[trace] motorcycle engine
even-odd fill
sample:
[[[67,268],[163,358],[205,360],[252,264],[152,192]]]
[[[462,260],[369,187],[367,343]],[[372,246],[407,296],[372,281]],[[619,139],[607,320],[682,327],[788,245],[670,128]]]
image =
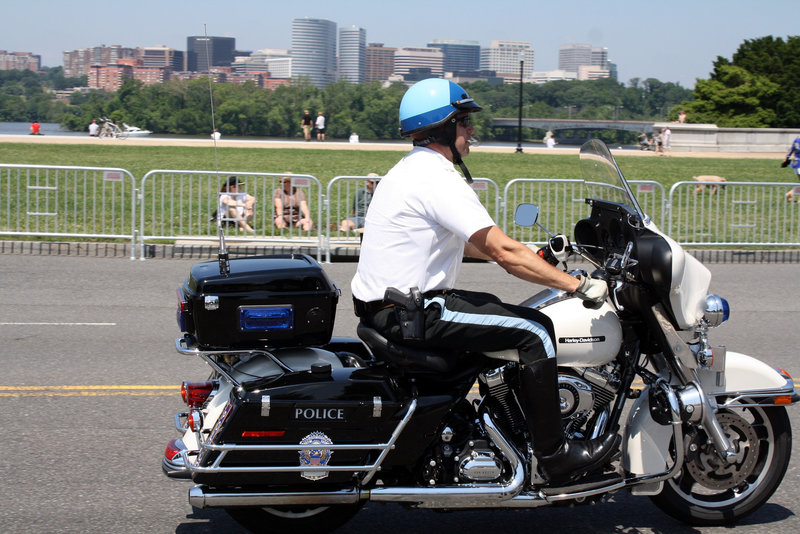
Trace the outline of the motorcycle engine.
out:
[[[562,420],[565,426],[565,433],[569,438],[584,437],[581,429],[594,414],[604,411],[614,399],[618,385],[613,369],[603,368],[589,368],[582,371],[582,377],[574,371],[559,373],[558,383]]]
[[[458,457],[455,458],[458,465],[458,473],[460,478],[472,481],[492,481],[497,479],[501,476],[503,469],[502,463],[493,450],[490,449],[488,441],[484,440],[477,440],[475,441],[470,441]]]

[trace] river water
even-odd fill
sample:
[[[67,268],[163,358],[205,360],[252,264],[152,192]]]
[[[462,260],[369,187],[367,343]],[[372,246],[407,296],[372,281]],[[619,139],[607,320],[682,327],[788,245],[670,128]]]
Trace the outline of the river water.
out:
[[[0,122],[0,134],[5,135],[22,135],[30,133],[30,122]],[[40,123],[40,133],[44,135],[77,136],[84,135],[88,135],[88,132],[73,132],[62,129],[60,124],[54,123]]]

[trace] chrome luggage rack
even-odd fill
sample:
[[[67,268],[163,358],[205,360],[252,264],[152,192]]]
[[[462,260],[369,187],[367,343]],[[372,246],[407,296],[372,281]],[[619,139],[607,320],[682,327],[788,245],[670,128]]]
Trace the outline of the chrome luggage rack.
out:
[[[272,353],[266,350],[252,349],[244,349],[238,350],[234,349],[220,350],[203,350],[199,349],[191,336],[186,336],[176,339],[176,349],[179,353],[187,355],[197,356],[201,358],[210,366],[232,384],[236,388],[241,390],[243,386],[239,381],[235,379],[229,371],[212,357],[215,356],[240,355],[262,355],[268,358],[281,368],[284,373],[291,373],[295,371]]]
[[[301,444],[215,444],[211,442],[219,431],[227,415],[223,412],[207,440],[199,430],[195,432],[199,447],[198,451],[181,450],[181,457],[186,468],[193,473],[218,474],[235,473],[289,473],[294,472],[315,474],[323,476],[329,472],[348,472],[361,473],[361,484],[369,482],[379,470],[388,453],[395,448],[395,444],[415,412],[417,405],[416,399],[412,399],[408,405],[406,412],[393,431],[388,441],[381,443],[343,444],[324,444],[314,443],[305,445]],[[225,467],[222,463],[229,452],[260,452],[299,451],[318,451],[322,450],[332,452],[344,450],[371,451],[381,451],[373,463],[361,465],[323,465],[247,466]],[[199,459],[210,452],[220,452],[210,466],[199,466]],[[191,452],[192,458],[188,457]]]

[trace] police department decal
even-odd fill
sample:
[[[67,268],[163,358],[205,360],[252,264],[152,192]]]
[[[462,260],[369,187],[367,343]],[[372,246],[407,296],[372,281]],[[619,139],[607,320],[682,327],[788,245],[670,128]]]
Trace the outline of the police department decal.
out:
[[[558,338],[558,342],[564,344],[594,343],[605,342],[605,336],[580,336],[576,337],[564,337]]]
[[[331,458],[332,450],[320,447],[320,448],[298,450],[300,463],[300,467],[315,466],[326,466]],[[323,432],[312,432],[301,440],[300,445],[318,445],[320,446],[331,445],[334,443]],[[300,472],[302,477],[309,480],[319,480],[327,477],[329,473],[326,471],[315,471]]]

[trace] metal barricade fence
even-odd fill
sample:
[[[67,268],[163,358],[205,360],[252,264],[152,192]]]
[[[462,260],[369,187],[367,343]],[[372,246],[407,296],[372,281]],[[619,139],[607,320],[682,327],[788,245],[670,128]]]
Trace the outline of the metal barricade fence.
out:
[[[113,168],[37,165],[0,164],[0,235],[130,239],[132,259],[134,259],[136,234],[136,204],[137,190],[135,178],[126,169]]]
[[[356,221],[352,229],[342,229],[343,222],[349,218],[363,217],[363,214],[355,213],[356,206],[355,202],[357,195],[367,187],[366,182],[370,180],[377,180],[375,187],[379,187],[381,176],[337,176],[328,183],[325,205],[327,212],[324,231],[326,236],[326,261],[330,261],[331,245],[354,245],[359,243],[363,234],[363,221]],[[474,178],[471,186],[482,203],[496,221],[499,213],[500,200],[498,185],[489,178]]]
[[[219,199],[222,189],[230,177],[236,176],[241,182],[238,192],[251,195],[256,199],[253,216],[247,222],[255,231],[251,233],[231,218],[222,214],[221,223],[225,225],[226,240],[231,241],[273,242],[311,245],[317,248],[317,258],[320,259],[323,248],[322,234],[319,224],[323,219],[322,187],[318,179],[307,174],[224,171],[153,170],[147,173],[142,180],[141,190],[139,235],[142,252],[145,240],[180,240],[199,241],[217,238],[217,219],[220,215]],[[314,226],[305,230],[293,224],[279,229],[275,223],[276,216],[273,198],[278,190],[282,188],[281,177],[290,177],[290,188],[286,190],[291,195],[298,193],[306,203]],[[295,214],[295,209],[291,208],[290,216]]]
[[[527,227],[519,227],[513,224],[514,211],[520,203],[532,203],[538,205],[540,209],[538,223],[552,233],[563,233],[570,236],[575,222],[590,215],[590,209],[585,201],[586,195],[584,181],[575,179],[547,179],[517,178],[510,181],[505,187],[504,194],[502,223],[504,231],[513,238],[527,244],[543,244],[547,239],[547,233],[539,226]],[[643,210],[661,227],[663,228],[665,195],[663,187],[656,181],[630,181],[631,185]]]
[[[669,194],[669,218],[667,233],[683,245],[723,246],[796,246],[800,245],[800,207],[794,202],[787,202],[786,193],[794,189],[791,184],[775,182],[746,182],[700,183],[693,181],[676,182],[671,188]]]

